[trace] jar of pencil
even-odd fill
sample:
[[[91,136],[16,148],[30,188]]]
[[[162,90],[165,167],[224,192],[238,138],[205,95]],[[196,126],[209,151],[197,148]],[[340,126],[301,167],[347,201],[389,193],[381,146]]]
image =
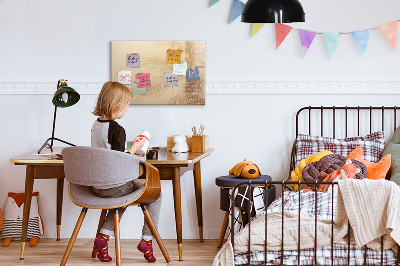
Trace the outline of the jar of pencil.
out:
[[[192,128],[192,132],[191,151],[194,152],[204,152],[208,150],[209,148],[209,137],[208,135],[204,135],[205,127],[202,123],[199,128],[198,130],[194,125]]]

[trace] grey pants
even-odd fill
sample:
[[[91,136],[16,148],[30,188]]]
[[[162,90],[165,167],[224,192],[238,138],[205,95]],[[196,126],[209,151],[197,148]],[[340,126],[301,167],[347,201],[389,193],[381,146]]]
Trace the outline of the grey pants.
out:
[[[121,197],[129,194],[137,190],[142,188],[144,186],[144,182],[140,182],[133,180],[121,186],[107,189],[98,189],[93,187],[93,194],[99,197],[106,198]],[[159,218],[162,201],[162,195],[160,194],[159,198],[154,202],[150,204],[145,204],[154,222],[156,227],[158,228]],[[100,232],[101,233],[111,236],[114,236],[114,219],[115,209],[110,209],[112,210],[108,210],[105,221]],[[145,220],[142,232],[142,239],[151,240],[153,235],[149,226]],[[119,217],[121,219],[127,207],[118,208]]]

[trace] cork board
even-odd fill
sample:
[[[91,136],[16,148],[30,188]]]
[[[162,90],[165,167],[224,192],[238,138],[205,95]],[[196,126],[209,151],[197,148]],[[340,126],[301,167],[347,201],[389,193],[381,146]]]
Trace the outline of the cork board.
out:
[[[138,105],[205,105],[205,41],[111,41],[111,81],[124,81],[126,86],[131,89],[134,95],[131,104]],[[174,62],[181,63],[186,62],[188,70],[187,75],[171,75],[174,70]],[[131,76],[126,79],[119,77],[118,73],[128,74],[130,70]],[[150,80],[136,79],[137,78],[147,77],[148,73],[150,76]],[[171,51],[177,51],[177,54],[171,54]],[[196,75],[194,78],[192,72]],[[169,49],[170,53],[166,53]]]

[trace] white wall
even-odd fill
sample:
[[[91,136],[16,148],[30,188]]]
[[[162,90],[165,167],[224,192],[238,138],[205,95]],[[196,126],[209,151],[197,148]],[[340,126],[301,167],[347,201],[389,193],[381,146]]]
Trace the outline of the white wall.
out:
[[[275,43],[273,25],[266,25],[257,36],[250,40],[251,26],[237,21],[231,25],[227,24],[231,0],[222,0],[209,10],[207,0],[93,1],[58,1],[0,0],[0,82],[55,82],[62,77],[74,82],[103,82],[110,79],[110,40],[205,40],[207,52],[207,81],[355,81],[399,81],[398,70],[399,53],[392,50],[379,31],[372,31],[367,55],[363,57],[349,34],[343,36],[334,59],[330,60],[321,36],[317,37],[305,59],[301,58],[297,31],[291,33],[278,51],[274,50]],[[219,192],[214,182],[215,177],[226,174],[235,163],[247,157],[259,165],[263,174],[270,174],[276,181],[284,178],[288,170],[290,147],[294,137],[294,114],[300,107],[311,105],[398,105],[399,95],[355,95],[275,94],[225,95],[206,94],[206,106],[132,106],[120,123],[126,128],[128,138],[133,138],[143,127],[152,132],[154,146],[165,146],[167,136],[178,133],[189,134],[192,124],[205,123],[215,152],[202,162],[203,204],[205,238],[218,238],[223,215],[219,208]],[[25,167],[9,164],[9,158],[37,149],[50,134],[53,108],[48,95],[28,95],[0,94],[0,207],[4,207],[7,191],[22,192],[24,188]],[[399,2],[386,0],[378,2],[370,0],[338,1],[328,3],[324,1],[302,0],[308,22],[292,26],[317,31],[347,31],[373,27],[398,19]],[[82,95],[81,101],[74,107],[59,110],[56,136],[79,145],[89,145],[91,124],[95,118],[91,114],[97,95]],[[55,237],[56,180],[40,180],[35,182],[34,190],[40,192],[40,209],[46,228],[46,237]],[[192,177],[189,172],[182,177],[183,237],[197,238],[197,222]],[[175,227],[171,182],[162,181],[164,199],[159,228],[163,238],[175,238]],[[139,208],[130,208],[121,223],[123,238],[139,238],[142,220]],[[69,237],[80,210],[71,203],[65,190],[61,237]],[[79,237],[92,237],[97,223],[99,212],[90,210]]]

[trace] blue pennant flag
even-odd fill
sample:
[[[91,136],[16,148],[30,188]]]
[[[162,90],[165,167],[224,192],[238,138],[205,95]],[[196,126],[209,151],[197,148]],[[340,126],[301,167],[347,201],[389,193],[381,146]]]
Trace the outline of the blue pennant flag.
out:
[[[339,33],[325,33],[323,35],[328,51],[331,57],[332,58],[337,48],[341,34]]]
[[[240,16],[241,16],[243,10],[245,5],[244,3],[238,0],[233,0],[233,4],[231,14],[229,21],[229,23],[231,23],[235,20]]]
[[[215,4],[221,0],[210,0],[209,7],[211,7]]]
[[[367,30],[357,31],[351,32],[352,35],[357,44],[361,51],[363,55],[365,54],[368,44],[369,37],[370,33],[370,29],[365,29]]]

